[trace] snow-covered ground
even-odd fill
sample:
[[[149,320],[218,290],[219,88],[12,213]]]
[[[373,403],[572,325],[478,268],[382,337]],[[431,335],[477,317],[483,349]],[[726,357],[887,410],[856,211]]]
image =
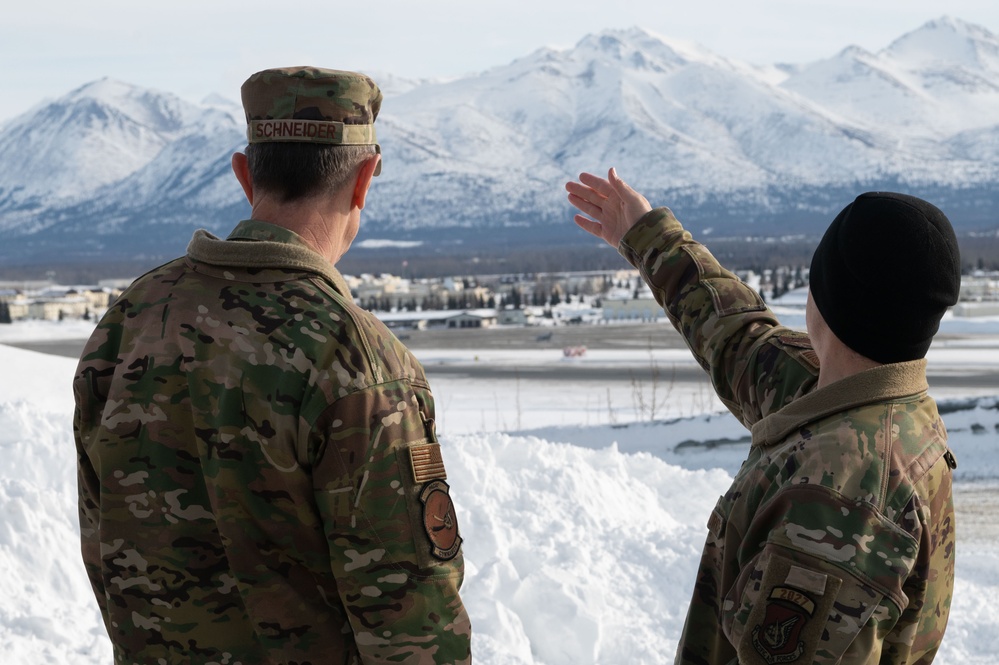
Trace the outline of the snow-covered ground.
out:
[[[686,609],[709,513],[746,453],[746,433],[699,385],[670,382],[553,382],[530,380],[530,367],[566,362],[635,367],[636,376],[647,376],[652,359],[663,368],[691,362],[683,351],[591,351],[582,359],[566,360],[551,352],[439,351],[419,351],[423,363],[516,364],[526,371],[514,380],[484,381],[448,375],[434,381],[446,461],[465,542],[467,572],[463,595],[473,620],[475,661],[489,664],[670,663]],[[76,361],[0,346],[0,571],[0,662],[27,665],[47,663],[109,664],[112,655],[80,561],[76,520],[75,455],[71,428],[72,396],[69,388]],[[937,663],[999,663],[999,604],[999,548],[994,516],[999,492],[999,387],[938,393],[958,461],[956,493],[959,504],[958,574],[950,625]],[[961,372],[999,364],[999,320],[989,323],[945,322],[944,332],[973,335],[933,346],[929,363],[939,371]],[[0,327],[0,343],[89,335],[89,324],[55,325],[34,323]],[[661,404],[653,417],[647,411],[654,386]]]

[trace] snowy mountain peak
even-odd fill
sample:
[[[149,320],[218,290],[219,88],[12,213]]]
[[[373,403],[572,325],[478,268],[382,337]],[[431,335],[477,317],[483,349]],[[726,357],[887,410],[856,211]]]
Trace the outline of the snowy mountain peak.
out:
[[[64,95],[62,99],[68,102],[83,99],[97,99],[109,102],[118,101],[124,101],[142,94],[146,91],[135,86],[109,77],[103,77],[97,80],[86,83]]]
[[[232,122],[220,119],[220,110],[190,104],[171,94],[154,91],[112,79],[104,78],[79,87],[47,105],[37,107],[17,118],[0,135],[0,163],[17,164],[18,168],[0,173],[0,190],[7,206],[26,205],[39,195],[65,201],[70,201],[93,195],[100,187],[122,180],[148,164],[168,144],[181,137],[193,126],[231,126]]]
[[[999,38],[982,28],[948,16],[927,23],[896,40],[886,48],[874,54],[857,47],[847,48],[834,57],[811,64],[784,81],[782,87],[817,102],[843,117],[878,134],[890,131],[901,138],[942,140],[965,131],[982,131],[995,126],[999,111]]]
[[[157,132],[175,132],[191,122],[199,113],[197,107],[171,94],[138,87],[134,85],[106,77],[79,87],[56,102],[66,106],[114,109],[116,114],[126,117],[131,121]]]
[[[570,51],[562,55],[567,58],[578,60],[598,59],[618,62],[630,69],[662,71],[669,71],[689,64],[698,63],[716,66],[727,61],[723,58],[696,44],[659,36],[638,27],[605,31],[585,37]]]
[[[946,16],[929,22],[894,41],[884,52],[887,57],[902,63],[909,69],[935,68],[944,65],[950,68],[960,67],[975,70],[999,71],[999,37],[982,27]]]
[[[836,60],[859,60],[861,61],[873,59],[875,55],[860,46],[854,45],[850,45],[838,53],[833,59]]]

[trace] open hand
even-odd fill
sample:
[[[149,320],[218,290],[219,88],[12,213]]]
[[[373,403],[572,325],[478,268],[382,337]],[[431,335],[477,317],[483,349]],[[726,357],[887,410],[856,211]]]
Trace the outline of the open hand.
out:
[[[633,189],[617,176],[616,169],[610,168],[607,179],[587,173],[580,174],[578,182],[571,181],[566,184],[569,202],[583,213],[574,215],[574,222],[584,230],[606,242],[616,248],[625,234],[651,207],[646,198]]]

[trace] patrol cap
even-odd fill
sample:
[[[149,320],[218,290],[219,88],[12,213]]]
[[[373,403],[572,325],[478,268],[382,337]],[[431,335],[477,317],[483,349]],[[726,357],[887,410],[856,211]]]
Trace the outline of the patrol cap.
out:
[[[241,96],[247,122],[247,139],[249,143],[315,143],[331,145],[373,145],[380,154],[374,126],[382,101],[381,91],[371,78],[361,73],[304,66],[262,70],[250,76],[241,87]]]
[[[847,346],[864,356],[881,363],[903,362],[924,357],[948,307],[955,305],[960,292],[961,262],[957,240],[951,224],[943,212],[933,205],[914,196],[888,192],[869,192],[859,196],[841,211],[826,231],[812,258],[809,281],[812,301],[833,333]]]

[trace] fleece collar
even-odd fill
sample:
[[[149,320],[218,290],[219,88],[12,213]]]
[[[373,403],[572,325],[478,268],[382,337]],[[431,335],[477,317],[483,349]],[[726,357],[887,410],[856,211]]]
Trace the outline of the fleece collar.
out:
[[[280,226],[256,220],[244,220],[239,223],[225,241],[204,230],[196,231],[187,249],[187,255],[193,260],[216,266],[248,269],[290,269],[314,273],[332,284],[340,295],[350,298],[350,291],[338,270],[324,258],[310,247],[305,240],[293,232]]]
[[[753,445],[771,445],[782,441],[793,432],[810,423],[844,411],[869,404],[918,398],[928,390],[926,375],[926,358],[912,361],[882,365],[850,376],[798,398],[778,411],[755,423],[752,429]]]

